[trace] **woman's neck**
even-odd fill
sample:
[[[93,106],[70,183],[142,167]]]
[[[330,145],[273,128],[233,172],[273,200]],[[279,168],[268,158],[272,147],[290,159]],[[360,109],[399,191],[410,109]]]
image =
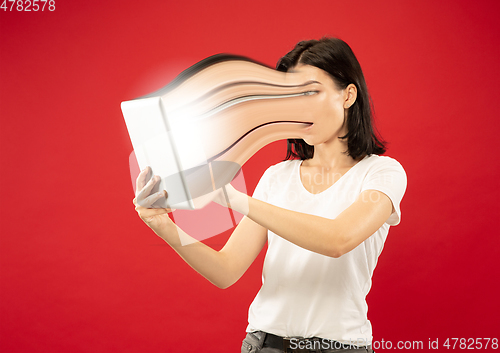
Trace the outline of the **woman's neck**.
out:
[[[314,153],[313,158],[303,162],[305,162],[305,166],[321,168],[326,171],[349,168],[359,162],[347,154],[347,140],[335,139],[335,140],[317,145],[314,146]]]

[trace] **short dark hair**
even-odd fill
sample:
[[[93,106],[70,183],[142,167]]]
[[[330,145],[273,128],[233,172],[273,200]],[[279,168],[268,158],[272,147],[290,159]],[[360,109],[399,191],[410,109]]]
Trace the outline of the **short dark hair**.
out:
[[[277,64],[276,70],[286,72],[298,64],[302,64],[314,66],[323,70],[329,74],[340,89],[344,89],[351,83],[357,87],[357,97],[355,103],[349,108],[346,122],[347,126],[347,134],[339,138],[346,139],[348,147],[347,152],[354,160],[368,155],[375,154],[379,155],[385,152],[385,143],[376,133],[373,122],[372,104],[362,70],[358,61],[348,44],[341,39],[325,37],[319,40],[309,40],[299,42],[294,49],[281,58]],[[286,160],[297,158],[304,160],[312,158],[314,153],[314,147],[307,144],[303,139],[288,139]]]

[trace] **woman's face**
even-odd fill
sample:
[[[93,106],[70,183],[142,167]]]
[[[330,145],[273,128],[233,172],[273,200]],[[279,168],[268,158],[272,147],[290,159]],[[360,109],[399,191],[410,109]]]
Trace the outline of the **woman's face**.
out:
[[[318,92],[316,97],[314,106],[308,107],[313,113],[311,119],[313,124],[305,129],[303,138],[306,143],[310,145],[316,145],[328,142],[343,136],[347,133],[344,123],[347,113],[345,106],[349,104],[348,100],[349,98],[348,89],[340,90],[328,73],[316,67],[302,64],[299,64],[288,71],[299,74],[304,76],[305,81],[317,81]]]

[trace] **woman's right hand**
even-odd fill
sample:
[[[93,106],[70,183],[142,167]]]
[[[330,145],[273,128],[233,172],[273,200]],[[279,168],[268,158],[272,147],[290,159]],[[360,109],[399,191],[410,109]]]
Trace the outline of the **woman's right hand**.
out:
[[[152,176],[148,182],[147,177],[150,173],[151,169],[147,166],[138,176],[136,182],[136,196],[133,200],[137,212],[140,218],[154,231],[158,234],[158,231],[170,227],[175,226],[171,219],[169,218],[168,213],[172,212],[172,210],[167,208],[150,208],[155,202],[164,197],[169,196],[165,190],[152,194],[151,191],[153,188],[160,180],[160,176]]]

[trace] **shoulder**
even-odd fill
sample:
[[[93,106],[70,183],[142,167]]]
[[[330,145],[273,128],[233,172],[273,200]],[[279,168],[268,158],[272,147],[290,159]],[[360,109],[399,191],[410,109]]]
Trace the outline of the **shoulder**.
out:
[[[402,166],[396,159],[386,156],[370,155],[360,162],[361,166],[358,169],[358,177],[362,184],[362,189],[377,189],[381,191],[392,193],[392,192],[388,190],[393,190],[402,196],[406,190],[407,182],[406,172]]]
[[[296,166],[300,164],[303,161],[299,160],[286,160],[271,166],[263,173],[265,174],[272,175],[292,172]]]
[[[400,162],[393,158],[388,156],[382,156],[373,154],[371,155],[366,157],[366,163],[370,168],[383,167],[397,167],[403,169],[403,168]]]
[[[365,162],[364,174],[362,177],[362,187],[361,191],[370,190],[377,190],[387,195],[393,204],[394,211],[386,222],[390,225],[397,225],[401,219],[400,203],[406,190],[407,184],[407,178],[405,170],[402,166],[396,159],[386,156],[371,155],[359,163]]]
[[[269,185],[273,184],[276,182],[282,182],[292,177],[294,172],[301,162],[301,160],[287,160],[282,162],[272,165],[265,171],[260,180],[260,182]]]
[[[406,173],[403,167],[400,162],[393,158],[388,156],[381,156],[373,154],[364,158],[360,163],[359,172],[368,175],[372,174],[389,173],[395,173],[400,174],[406,178]]]
[[[259,199],[263,201],[267,201],[269,191],[276,188],[276,186],[286,184],[287,181],[293,178],[294,173],[292,172],[297,168],[301,161],[299,160],[288,160],[276,164],[271,166],[265,171],[260,180],[254,192],[253,197]]]
[[[407,184],[407,178],[405,170],[402,166],[396,159],[386,156],[370,155],[372,156],[367,157],[360,163],[364,162],[364,168],[362,168],[362,190],[375,189],[383,192],[389,196],[393,202],[393,204],[399,204],[399,203],[405,192]]]

